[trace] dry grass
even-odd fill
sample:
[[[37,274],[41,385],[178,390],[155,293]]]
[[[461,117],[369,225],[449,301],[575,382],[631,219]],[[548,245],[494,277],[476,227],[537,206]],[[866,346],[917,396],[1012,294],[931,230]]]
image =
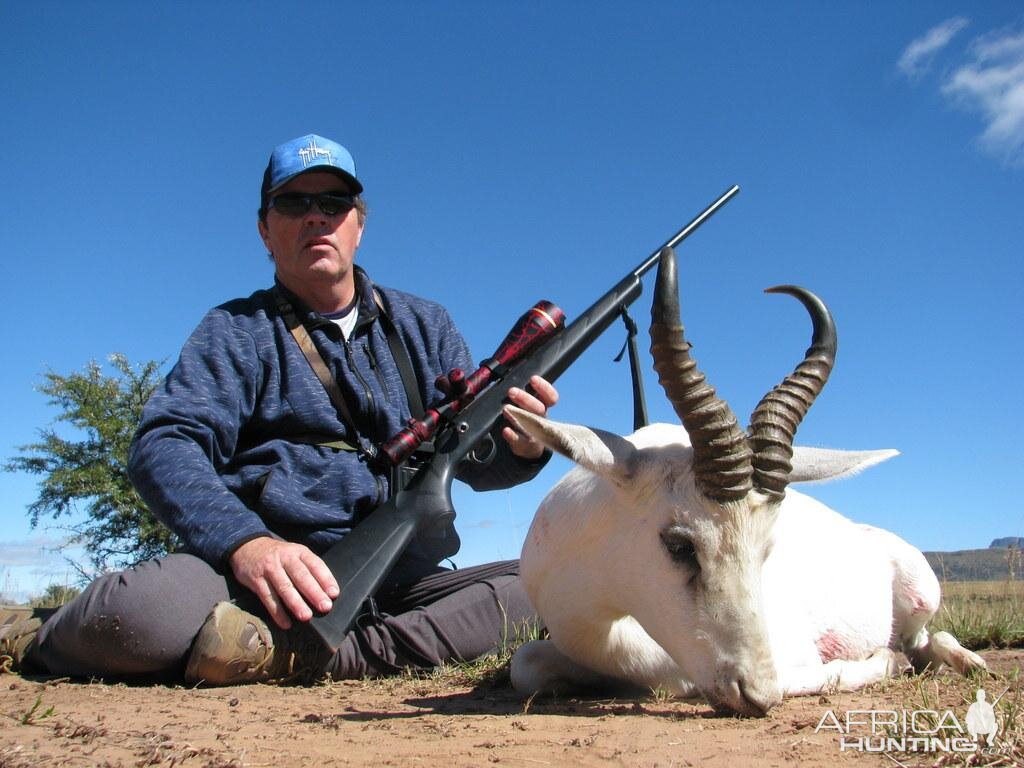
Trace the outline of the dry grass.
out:
[[[899,702],[898,708],[910,712],[935,712],[935,717],[922,716],[918,719],[921,729],[937,728],[936,737],[966,735],[954,730],[946,712],[950,712],[962,727],[966,728],[966,713],[970,705],[976,701],[976,693],[980,687],[986,691],[988,701],[994,704],[998,727],[993,746],[962,752],[886,751],[896,765],[954,766],[994,768],[1004,766],[1024,766],[1024,681],[1019,667],[1006,674],[979,674],[968,677],[961,677],[947,670],[888,681],[880,685],[888,700]],[[901,734],[894,731],[891,735],[898,738]]]
[[[931,631],[945,630],[953,634],[965,646],[973,649],[988,648],[1024,647],[1024,581],[1007,580],[1001,581],[967,582],[946,582],[942,584],[943,598],[939,611],[929,626]]]
[[[528,641],[548,636],[535,621],[514,628],[512,636],[506,638],[497,651],[468,662],[446,662],[435,668],[421,669],[407,668],[398,675],[364,680],[365,685],[383,690],[389,690],[401,687],[411,681],[420,681],[429,686],[444,687],[464,687],[485,688],[510,686],[510,661],[516,649]],[[330,681],[325,680],[324,685],[331,685]]]

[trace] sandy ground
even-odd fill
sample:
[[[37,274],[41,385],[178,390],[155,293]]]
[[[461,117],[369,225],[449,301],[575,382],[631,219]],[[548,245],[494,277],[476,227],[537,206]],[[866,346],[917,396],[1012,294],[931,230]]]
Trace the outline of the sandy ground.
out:
[[[866,691],[787,700],[762,720],[717,717],[707,706],[650,696],[633,699],[519,699],[504,681],[468,686],[440,677],[321,684],[307,688],[260,685],[218,689],[128,685],[23,678],[13,674],[0,675],[0,768],[31,766],[175,766],[218,768],[249,766],[525,766],[760,766],[929,765],[937,760],[897,761],[889,755],[840,750],[840,736],[833,730],[815,730],[828,709],[840,715],[852,709],[915,709],[924,694],[934,709],[949,707],[960,715],[965,712],[964,682],[943,673],[918,681],[885,682]],[[983,652],[997,676],[985,685],[991,692],[1020,689],[1024,650]]]

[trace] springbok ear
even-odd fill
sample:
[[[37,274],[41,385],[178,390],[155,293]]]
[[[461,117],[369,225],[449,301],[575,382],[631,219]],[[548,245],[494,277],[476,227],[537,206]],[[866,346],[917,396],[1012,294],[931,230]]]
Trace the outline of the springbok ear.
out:
[[[632,444],[615,434],[582,426],[556,422],[536,415],[512,405],[505,405],[504,414],[514,427],[587,469],[617,484],[625,483],[632,476],[637,450]]]
[[[791,483],[812,482],[821,482],[851,476],[899,454],[897,450],[889,449],[853,451],[795,446],[792,461],[792,469],[789,479]]]

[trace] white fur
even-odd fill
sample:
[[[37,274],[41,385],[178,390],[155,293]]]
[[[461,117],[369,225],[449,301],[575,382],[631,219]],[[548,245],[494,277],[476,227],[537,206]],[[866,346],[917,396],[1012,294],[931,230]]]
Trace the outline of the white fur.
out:
[[[784,696],[859,687],[895,671],[892,649],[905,651],[916,668],[944,663],[965,671],[985,664],[944,632],[930,639],[924,627],[939,605],[939,584],[921,553],[891,533],[854,523],[791,487],[780,504],[755,491],[741,501],[718,504],[698,493],[691,469],[692,451],[685,429],[658,423],[625,438],[579,426],[558,424],[509,406],[506,411],[519,427],[579,464],[554,487],[538,509],[522,550],[521,571],[526,590],[551,636],[524,646],[512,660],[512,684],[524,693],[619,681],[649,688],[661,687],[685,696],[703,694],[717,706],[743,714],[763,715]],[[848,475],[895,455],[895,451],[849,452],[796,448],[793,480],[813,481]],[[680,554],[678,544],[692,541],[699,568]]]

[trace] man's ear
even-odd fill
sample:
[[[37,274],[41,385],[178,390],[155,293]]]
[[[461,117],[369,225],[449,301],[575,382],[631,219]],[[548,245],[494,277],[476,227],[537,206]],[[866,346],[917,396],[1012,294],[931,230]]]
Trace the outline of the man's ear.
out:
[[[264,221],[258,218],[257,222],[259,234],[268,252],[272,251],[269,241],[269,231]]]

